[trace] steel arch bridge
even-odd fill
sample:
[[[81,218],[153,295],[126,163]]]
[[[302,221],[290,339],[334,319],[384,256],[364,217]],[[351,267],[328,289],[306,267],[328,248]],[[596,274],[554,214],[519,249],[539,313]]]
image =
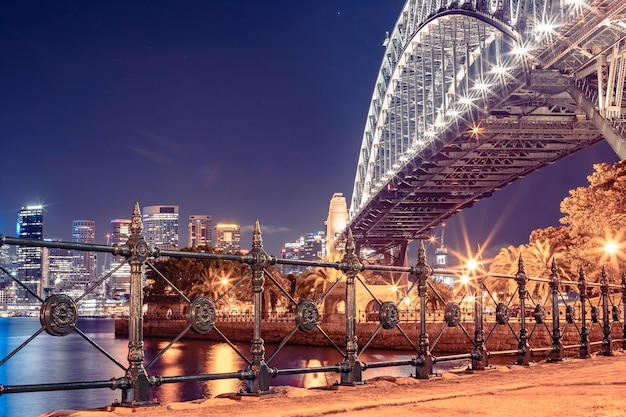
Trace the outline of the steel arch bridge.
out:
[[[358,247],[388,254],[399,264],[403,263],[409,241],[429,236],[433,228],[447,218],[506,185],[544,166],[606,139],[621,159],[626,158],[624,83],[626,76],[626,0],[485,0],[479,1],[407,0],[393,30],[385,40],[386,50],[375,86],[365,126],[350,206],[348,223]]]

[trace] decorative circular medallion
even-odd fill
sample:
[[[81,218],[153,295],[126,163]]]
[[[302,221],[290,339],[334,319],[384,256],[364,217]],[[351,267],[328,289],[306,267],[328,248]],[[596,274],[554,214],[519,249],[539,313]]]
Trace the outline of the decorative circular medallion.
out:
[[[459,306],[455,303],[449,303],[446,307],[444,319],[448,327],[455,327],[459,325],[461,320],[461,311]]]
[[[399,313],[396,304],[390,301],[382,303],[380,307],[379,314],[379,320],[382,325],[383,329],[390,329],[395,328],[399,321]]]
[[[535,306],[533,315],[536,322],[536,323],[541,324],[545,322],[546,315],[546,311],[542,305],[537,304]]]
[[[43,303],[40,309],[40,322],[45,331],[52,336],[64,336],[72,332],[76,326],[78,318],[76,302],[71,298],[64,294],[56,294],[47,298]]]
[[[141,239],[137,241],[135,248],[137,258],[142,262],[147,258],[149,253],[149,249],[148,245],[146,241],[142,239]]]
[[[306,332],[310,332],[316,328],[320,318],[319,313],[317,306],[314,301],[308,299],[304,299],[299,302],[296,308],[295,315],[295,319],[297,326],[300,331]]]
[[[599,311],[598,307],[594,306],[592,306],[591,311],[591,319],[592,323],[598,323],[599,321]]]
[[[614,322],[619,322],[620,320],[621,312],[620,308],[616,305],[613,305],[612,308],[612,318]]]
[[[498,325],[504,325],[508,323],[510,318],[510,313],[508,305],[503,303],[498,303],[496,307],[496,321]]]
[[[193,298],[186,317],[188,323],[195,332],[202,334],[208,333],[213,328],[216,318],[216,311],[215,306],[212,300],[203,296]]]
[[[575,319],[575,310],[572,305],[568,305],[565,310],[566,316],[566,322],[569,324],[573,324]]]

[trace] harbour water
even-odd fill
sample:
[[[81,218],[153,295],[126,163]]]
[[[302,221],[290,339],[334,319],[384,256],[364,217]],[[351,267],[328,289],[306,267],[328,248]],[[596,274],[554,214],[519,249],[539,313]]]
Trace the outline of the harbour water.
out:
[[[124,376],[124,370],[75,332],[65,337],[54,337],[42,332],[0,367],[0,383],[5,386],[48,383],[102,381]],[[175,344],[147,370],[150,375],[172,376],[234,372],[247,368],[247,364],[229,344],[194,340],[181,340]],[[121,399],[121,391],[106,388],[84,390],[7,394],[0,396],[0,417],[32,417],[56,409],[73,409],[102,407]],[[163,403],[213,397],[221,393],[236,392],[242,388],[242,381],[226,380],[165,384],[153,390],[152,397]],[[269,362],[269,366],[281,369],[334,365],[343,361],[340,352],[333,348],[326,348],[288,345],[282,348]],[[77,327],[124,367],[128,364],[127,358],[128,340],[114,335],[114,320],[81,318]],[[41,327],[38,318],[0,318],[0,361],[38,331]],[[332,372],[298,375],[286,375],[275,378],[270,383],[275,386],[286,385],[305,387],[328,385],[340,378],[338,374]],[[409,351],[367,350],[358,357],[363,362],[402,360],[411,358],[414,354]],[[382,375],[398,375],[408,376],[415,371],[409,366],[389,368],[378,368],[365,371],[364,379]],[[147,364],[172,341],[163,339],[145,339],[144,348]],[[245,357],[250,358],[250,346],[238,343],[237,348]],[[274,352],[275,346],[266,345],[266,358]]]

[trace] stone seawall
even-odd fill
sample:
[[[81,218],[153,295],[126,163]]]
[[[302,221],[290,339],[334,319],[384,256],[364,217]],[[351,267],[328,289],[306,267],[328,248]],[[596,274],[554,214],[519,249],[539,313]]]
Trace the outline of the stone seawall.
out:
[[[443,322],[427,323],[427,331],[433,352],[448,354],[470,352],[473,346],[474,330],[474,323],[462,323],[462,326],[448,327]],[[493,323],[486,322],[484,328],[487,350],[491,352],[517,349],[520,324],[516,322],[497,326]],[[149,338],[153,337],[172,339],[180,334],[187,326],[186,320],[144,320],[144,337]],[[371,348],[413,350],[412,346],[397,328],[386,330],[381,328],[370,344]],[[250,342],[253,334],[253,321],[216,322],[217,329],[233,342]],[[279,344],[294,328],[294,324],[289,322],[262,322],[261,336],[266,344]],[[550,348],[552,340],[551,335],[551,323],[537,325],[533,322],[525,328],[530,336],[529,343],[531,349]],[[289,344],[321,346],[330,346],[329,340],[319,331],[315,330],[308,333],[297,331],[289,340]],[[340,347],[345,346],[345,325],[344,321],[321,322],[320,326],[329,338]],[[580,342],[580,336],[573,325],[569,325],[562,329],[563,336],[561,342],[563,346],[575,346],[566,352],[566,356],[576,356]],[[377,322],[357,323],[358,346],[362,348],[379,326]],[[399,326],[413,344],[417,346],[419,335],[419,322],[399,323]],[[217,341],[224,341],[216,331],[212,330],[205,334],[199,334],[192,331],[187,332],[183,338]],[[622,347],[623,330],[618,323],[613,323],[611,334],[614,349]],[[603,337],[601,325],[596,323],[588,327],[590,335],[588,339],[591,344],[601,341]],[[120,336],[128,337],[128,320],[118,318],[115,323],[115,334]],[[597,345],[590,350],[595,351],[599,349]],[[436,339],[436,345],[432,346]],[[542,354],[547,355],[547,351]]]

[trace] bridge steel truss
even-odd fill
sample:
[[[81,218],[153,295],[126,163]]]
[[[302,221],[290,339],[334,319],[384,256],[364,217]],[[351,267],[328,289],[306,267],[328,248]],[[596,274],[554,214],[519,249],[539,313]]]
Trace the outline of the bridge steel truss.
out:
[[[429,236],[433,228],[447,218],[506,185],[544,166],[606,139],[621,158],[626,157],[623,117],[626,111],[623,100],[626,71],[626,3],[619,0],[562,2],[542,0],[472,2],[407,0],[393,31],[385,40],[386,50],[375,86],[365,126],[350,207],[350,228],[358,247],[368,247],[386,254],[405,247],[409,241]],[[401,250],[395,264],[404,263]]]

